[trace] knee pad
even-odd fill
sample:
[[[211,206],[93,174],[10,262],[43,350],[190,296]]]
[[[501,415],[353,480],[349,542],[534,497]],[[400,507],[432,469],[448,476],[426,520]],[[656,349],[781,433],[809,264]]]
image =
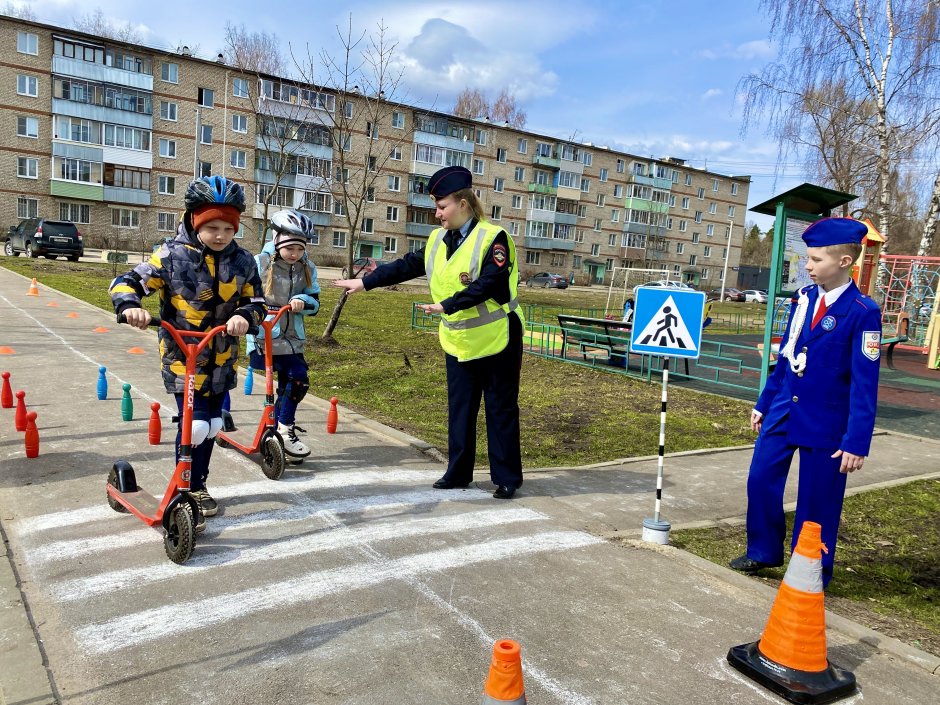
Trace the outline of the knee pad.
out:
[[[195,448],[205,441],[210,431],[210,422],[201,420],[194,420],[192,424],[191,445]]]
[[[208,439],[214,439],[219,432],[224,426],[224,422],[223,418],[219,417],[215,417],[210,420],[209,426]]]
[[[285,391],[288,399],[293,402],[298,403],[304,398],[309,388],[309,381],[305,378],[298,379],[294,378],[289,380]]]

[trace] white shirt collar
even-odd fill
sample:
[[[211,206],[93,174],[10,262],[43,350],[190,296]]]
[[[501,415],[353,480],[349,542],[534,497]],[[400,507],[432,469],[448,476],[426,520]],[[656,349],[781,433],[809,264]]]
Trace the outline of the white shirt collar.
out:
[[[819,295],[817,302],[817,308],[821,299],[825,298],[827,308],[831,308],[841,295],[844,292],[848,289],[852,282],[851,278],[849,281],[843,285],[829,291],[824,291],[818,284],[817,287]]]

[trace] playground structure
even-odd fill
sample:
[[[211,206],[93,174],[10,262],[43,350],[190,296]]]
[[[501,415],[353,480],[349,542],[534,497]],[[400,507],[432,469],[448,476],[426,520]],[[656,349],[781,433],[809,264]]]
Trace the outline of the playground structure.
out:
[[[910,318],[909,341],[905,347],[927,354],[938,327],[938,288],[940,284],[940,257],[922,257],[889,254],[880,256],[873,296],[881,307],[886,328],[895,325],[899,315],[906,312]],[[928,366],[936,367],[937,358],[936,341],[934,341],[934,349],[929,357]]]

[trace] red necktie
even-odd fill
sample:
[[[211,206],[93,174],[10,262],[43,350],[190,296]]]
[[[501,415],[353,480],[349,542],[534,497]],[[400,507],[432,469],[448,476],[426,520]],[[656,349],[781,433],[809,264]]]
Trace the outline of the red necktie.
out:
[[[816,326],[825,315],[827,311],[827,305],[824,296],[820,300],[818,308],[815,314],[811,324],[811,330],[815,328]]]

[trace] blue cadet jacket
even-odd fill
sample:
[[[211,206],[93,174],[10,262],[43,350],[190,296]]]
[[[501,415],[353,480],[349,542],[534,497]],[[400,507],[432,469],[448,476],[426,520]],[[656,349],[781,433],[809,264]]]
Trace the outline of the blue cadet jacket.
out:
[[[880,360],[881,318],[879,307],[872,299],[861,293],[853,280],[814,329],[810,327],[819,290],[815,284],[805,287],[793,297],[786,331],[781,344],[781,353],[789,338],[800,294],[808,298],[807,314],[801,330],[795,332],[797,338],[794,353],[805,355],[805,368],[795,372],[790,360],[781,355],[754,408],[763,415],[763,428],[768,429],[786,420],[788,444],[797,446],[845,451],[860,456],[868,456],[875,421]]]

